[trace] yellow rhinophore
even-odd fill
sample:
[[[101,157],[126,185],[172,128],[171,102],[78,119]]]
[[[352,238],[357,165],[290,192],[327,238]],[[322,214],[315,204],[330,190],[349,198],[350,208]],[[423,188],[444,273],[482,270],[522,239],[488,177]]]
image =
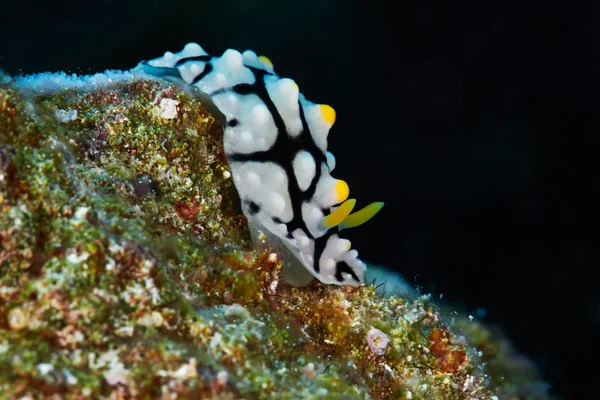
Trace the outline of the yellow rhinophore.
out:
[[[327,105],[320,105],[320,109],[322,113],[323,118],[326,123],[330,125],[333,125],[336,119],[336,113],[334,109],[331,106]]]
[[[261,56],[259,56],[258,59],[259,60],[264,63],[271,67],[272,69],[273,65],[273,64],[271,60],[267,57],[263,55]]]
[[[348,228],[352,228],[363,224],[369,220],[373,217],[380,211],[384,204],[383,202],[375,202],[366,206],[360,210],[349,215],[338,226],[340,230]]]
[[[356,199],[349,199],[342,204],[322,220],[319,225],[320,229],[324,230],[332,228],[340,224],[350,214],[354,207],[356,203]]]
[[[345,181],[341,180],[337,180],[336,184],[335,185],[335,190],[337,197],[337,203],[339,203],[343,202],[348,198],[349,192],[349,187],[347,183]]]

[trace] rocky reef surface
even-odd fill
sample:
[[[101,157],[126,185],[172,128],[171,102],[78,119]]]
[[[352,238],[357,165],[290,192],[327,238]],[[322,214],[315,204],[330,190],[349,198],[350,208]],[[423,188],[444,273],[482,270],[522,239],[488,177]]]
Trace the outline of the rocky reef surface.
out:
[[[331,399],[550,399],[534,368],[500,336],[464,315],[442,311],[427,295],[383,293],[379,281],[357,288],[324,285],[318,282],[302,288],[287,285],[279,274],[286,260],[268,243],[253,247],[221,145],[222,125],[218,113],[201,94],[172,83],[137,77],[81,87],[56,75],[53,90],[45,91],[20,80],[0,76],[0,359],[0,397],[70,399],[98,398]]]

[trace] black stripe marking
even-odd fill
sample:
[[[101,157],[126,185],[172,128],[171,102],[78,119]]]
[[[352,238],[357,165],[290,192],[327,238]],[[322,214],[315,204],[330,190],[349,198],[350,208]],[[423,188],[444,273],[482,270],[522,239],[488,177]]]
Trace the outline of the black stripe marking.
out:
[[[339,283],[344,281],[342,273],[345,272],[351,275],[353,279],[360,283],[360,281],[355,273],[349,265],[344,261],[341,261],[336,264],[336,272],[335,276]]]
[[[205,77],[211,72],[213,71],[213,67],[212,64],[208,63],[205,66],[204,70],[192,80],[192,84],[194,84],[196,83]]]
[[[198,56],[186,57],[179,60],[175,63],[173,67],[177,68],[189,62],[205,62],[204,70],[192,80],[191,84],[195,84],[206,76],[213,71],[213,67],[210,62],[213,57],[209,55],[202,55]]]
[[[328,240],[334,233],[331,229],[322,236],[314,239],[314,243],[313,266],[314,270],[318,273],[320,272],[320,264],[319,266],[320,259],[325,248]]]
[[[318,274],[320,270],[319,262],[327,242],[333,231],[326,232],[323,236],[316,238],[310,233],[303,218],[301,209],[303,202],[312,198],[316,191],[316,187],[322,172],[322,164],[327,162],[325,153],[318,147],[313,138],[308,125],[302,105],[299,100],[299,112],[302,125],[302,130],[298,136],[294,137],[289,135],[283,119],[269,95],[265,85],[264,77],[271,74],[256,68],[248,67],[253,73],[255,77],[255,84],[238,84],[232,89],[239,95],[257,95],[267,107],[277,128],[278,133],[274,144],[267,150],[246,154],[237,153],[228,155],[231,160],[241,162],[272,162],[280,166],[285,172],[288,177],[288,190],[292,204],[293,216],[292,220],[286,224],[288,230],[288,234],[299,228],[310,238],[314,240],[315,246],[312,268]],[[307,151],[313,158],[316,165],[315,174],[308,189],[303,192],[300,188],[293,170],[293,160],[298,152],[303,150]],[[350,269],[352,277],[360,283],[357,276],[346,263],[341,269],[336,266],[336,279],[340,280],[341,272],[346,272]],[[226,90],[219,90],[217,95]]]
[[[268,150],[260,151],[249,154],[236,153],[228,155],[231,160],[241,162],[273,162],[284,170],[288,178],[288,191],[292,205],[293,217],[291,221],[286,224],[290,233],[299,228],[310,238],[314,239],[303,220],[301,207],[303,202],[312,198],[316,190],[316,185],[321,174],[321,164],[326,161],[325,155],[317,146],[310,132],[304,113],[302,105],[299,103],[300,116],[303,128],[299,135],[293,138],[289,135],[283,119],[269,95],[265,85],[264,77],[271,74],[263,70],[247,66],[253,73],[255,77],[255,84],[239,84],[233,87],[234,92],[241,95],[257,95],[268,109],[276,126],[278,133],[274,143]],[[315,161],[316,167],[315,176],[309,188],[303,192],[300,188],[293,170],[292,162],[297,153],[303,150],[309,152]],[[218,90],[218,94],[227,90]]]
[[[174,64],[174,67],[178,67],[186,63],[191,61],[202,62],[207,62],[211,61],[212,57],[213,56],[207,55],[199,55],[201,56],[186,57],[179,60]]]
[[[322,236],[314,239],[314,256],[313,267],[318,274],[320,271],[320,267],[319,263],[327,243],[330,237],[334,234],[333,230],[329,230]],[[341,261],[336,263],[336,270],[335,277],[338,282],[342,282],[343,278],[342,273],[345,272],[350,274],[354,280],[360,283],[359,278],[349,265],[345,261]]]
[[[229,154],[230,159],[241,162],[249,161],[260,162],[273,162],[280,166],[286,173],[288,177],[288,190],[292,204],[293,214],[293,219],[286,224],[289,233],[299,228],[303,230],[306,235],[314,241],[313,265],[312,266],[316,273],[320,272],[319,263],[328,240],[334,232],[330,230],[320,237],[316,238],[310,233],[302,217],[301,207],[303,202],[311,199],[314,195],[318,181],[322,173],[321,169],[322,163],[326,162],[326,156],[316,144],[310,132],[302,105],[299,101],[299,112],[302,124],[302,132],[296,137],[291,137],[288,133],[284,122],[275,105],[269,95],[263,78],[269,73],[249,67],[253,71],[255,78],[255,84],[238,84],[232,90],[241,95],[256,94],[267,107],[272,116],[278,131],[275,142],[268,150],[256,152],[249,154]],[[292,163],[295,156],[301,150],[307,151],[314,158],[316,166],[315,175],[308,189],[302,193],[299,187],[293,168]],[[343,281],[341,273],[350,271],[351,276],[359,283],[358,277],[346,263],[342,264],[336,267],[336,280]]]
[[[254,215],[260,212],[261,208],[258,204],[251,200],[246,200],[245,203],[247,205],[249,213],[252,215]]]

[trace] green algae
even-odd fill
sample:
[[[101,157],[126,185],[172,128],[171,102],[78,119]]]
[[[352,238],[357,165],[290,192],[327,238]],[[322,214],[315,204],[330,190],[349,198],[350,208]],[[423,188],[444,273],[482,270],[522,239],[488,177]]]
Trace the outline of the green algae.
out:
[[[27,396],[70,398],[197,398],[496,399],[519,395],[524,399],[550,399],[544,394],[531,395],[527,388],[538,379],[533,374],[526,379],[510,371],[513,366],[490,331],[459,319],[450,324],[428,297],[408,298],[380,296],[373,285],[357,288],[328,286],[315,282],[304,288],[291,287],[278,279],[283,256],[272,249],[253,250],[222,149],[220,121],[194,93],[168,83],[150,80],[138,80],[88,92],[61,91],[48,95],[23,96],[6,84],[0,91],[0,366],[0,396],[9,398]],[[390,341],[378,351],[374,351],[368,332],[379,332]],[[164,103],[176,107],[174,115],[164,111]]]

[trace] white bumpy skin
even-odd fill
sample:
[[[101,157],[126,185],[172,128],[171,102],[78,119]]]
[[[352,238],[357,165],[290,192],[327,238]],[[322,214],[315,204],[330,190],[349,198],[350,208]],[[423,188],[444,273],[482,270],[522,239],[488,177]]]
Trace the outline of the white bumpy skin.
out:
[[[220,57],[211,57],[198,44],[190,43],[179,53],[166,52],[163,57],[140,63],[140,68],[149,74],[178,77],[209,95],[216,106],[225,116],[227,121],[224,132],[224,149],[229,162],[234,182],[240,196],[243,210],[251,226],[261,227],[280,238],[308,271],[323,283],[358,286],[364,282],[365,264],[357,258],[357,250],[350,250],[350,242],[337,236],[338,228],[357,226],[372,217],[384,203],[375,203],[348,217],[356,201],[347,199],[349,190],[345,182],[334,178],[329,174],[335,166],[335,158],[327,150],[327,135],[335,119],[335,113],[330,106],[318,105],[306,100],[293,80],[279,77],[274,73],[272,62],[265,57],[259,57],[252,51],[239,52],[229,49]]]

